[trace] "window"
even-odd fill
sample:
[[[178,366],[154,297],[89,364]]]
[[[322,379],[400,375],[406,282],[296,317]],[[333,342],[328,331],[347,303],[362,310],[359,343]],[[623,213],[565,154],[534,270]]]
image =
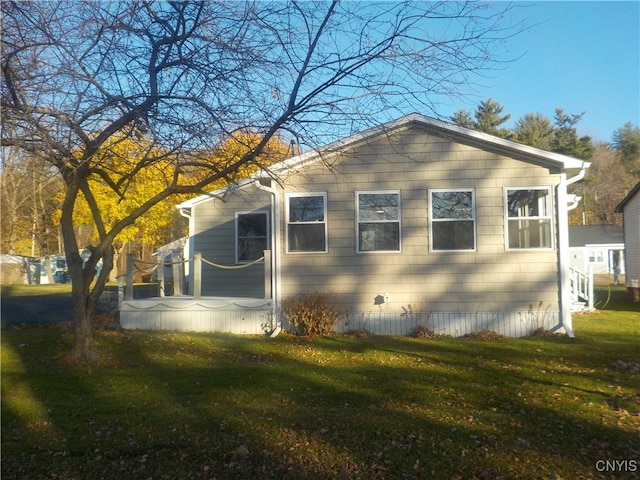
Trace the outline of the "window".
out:
[[[300,252],[327,252],[327,246],[326,194],[323,193],[319,194],[287,194],[287,252],[291,253]]]
[[[537,187],[525,189],[507,189],[505,195],[507,218],[507,243],[508,249],[552,249],[551,218],[551,191],[549,187]]]
[[[391,192],[356,192],[357,220],[357,252],[400,252],[400,194],[398,190]]]
[[[462,189],[458,190],[430,190],[431,247],[433,251],[458,251],[475,250],[476,246],[475,235],[475,197],[473,189]]]
[[[588,259],[589,263],[604,263],[604,255],[602,250],[593,250],[588,252]]]
[[[269,249],[269,237],[268,212],[240,212],[236,213],[236,263],[248,263],[258,259],[264,255],[263,251]]]

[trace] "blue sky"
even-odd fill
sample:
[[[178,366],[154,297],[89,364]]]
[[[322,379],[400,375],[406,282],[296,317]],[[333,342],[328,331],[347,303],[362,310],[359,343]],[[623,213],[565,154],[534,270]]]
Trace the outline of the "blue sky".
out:
[[[499,59],[518,58],[483,81],[465,101],[456,100],[442,109],[441,116],[449,116],[456,111],[463,108],[473,112],[481,99],[492,98],[504,106],[504,112],[513,115],[507,126],[512,127],[513,121],[527,113],[540,112],[553,120],[556,106],[568,113],[586,113],[577,127],[579,133],[589,135],[595,140],[609,142],[614,131],[629,122],[640,126],[640,1],[623,2],[549,2],[517,3],[514,20],[527,19],[528,28],[521,34],[507,42]]]

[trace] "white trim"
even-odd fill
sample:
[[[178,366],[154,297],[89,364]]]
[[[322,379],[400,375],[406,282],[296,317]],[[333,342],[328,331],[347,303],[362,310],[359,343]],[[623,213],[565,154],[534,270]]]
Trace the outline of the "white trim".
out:
[[[371,190],[355,191],[355,244],[356,254],[367,254],[390,253],[402,253],[402,205],[401,190],[397,189],[398,190]],[[360,250],[360,223],[398,223],[398,250]],[[376,220],[360,221],[360,214],[359,201],[360,195],[366,195],[364,194],[383,195],[387,195],[392,194],[397,195],[398,205],[398,216],[397,220]]]
[[[477,252],[478,247],[477,240],[477,220],[476,197],[475,187],[464,187],[460,188],[444,188],[428,189],[428,204],[429,226],[429,247],[431,252],[445,252],[449,253],[462,252]],[[435,249],[434,244],[434,234],[433,223],[456,222],[458,221],[463,222],[473,221],[473,249]],[[433,212],[433,208],[432,193],[441,193],[442,192],[471,192],[472,204],[472,218],[460,218],[434,219]]]
[[[521,186],[511,187],[507,186],[503,187],[504,224],[505,250],[521,252],[526,251],[552,251],[555,247],[554,211],[553,206],[554,205],[553,190],[551,186],[547,185],[539,185],[537,186]],[[549,247],[509,247],[509,221],[524,220],[530,221],[541,220],[548,220],[549,226]],[[520,191],[543,190],[547,191],[546,207],[547,215],[543,215],[522,217],[509,217],[508,198],[508,192],[511,191]]]
[[[267,246],[266,250],[270,249],[271,242],[270,231],[270,218],[269,211],[265,210],[255,210],[251,211],[236,211],[234,217],[234,228],[235,232],[234,239],[235,263],[238,264],[243,264],[250,263],[255,260],[239,260],[238,242],[239,238],[238,233],[238,217],[242,215],[257,214],[265,215],[266,219],[266,240]]]
[[[300,254],[308,254],[328,253],[328,222],[327,217],[328,213],[327,204],[327,192],[294,193],[285,193],[285,233],[286,253],[295,255]],[[324,250],[290,250],[289,235],[289,229],[290,225],[317,225],[321,223],[324,224]],[[302,197],[323,197],[323,221],[304,221],[290,222],[290,205],[289,200],[292,198],[299,198]]]

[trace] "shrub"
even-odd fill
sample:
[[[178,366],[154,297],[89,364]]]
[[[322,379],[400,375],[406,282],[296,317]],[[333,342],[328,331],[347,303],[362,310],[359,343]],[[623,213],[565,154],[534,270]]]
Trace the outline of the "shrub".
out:
[[[330,333],[338,321],[344,316],[344,312],[334,303],[329,294],[315,292],[308,295],[297,297],[291,297],[284,300],[282,304],[282,309],[289,322],[295,329],[298,335],[306,336],[325,335]]]
[[[435,333],[426,327],[422,325],[416,325],[411,335],[416,338],[434,338],[439,336]]]

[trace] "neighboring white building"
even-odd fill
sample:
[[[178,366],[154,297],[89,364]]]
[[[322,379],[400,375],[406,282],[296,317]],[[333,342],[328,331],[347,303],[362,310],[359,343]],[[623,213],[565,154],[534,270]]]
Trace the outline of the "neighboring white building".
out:
[[[619,274],[625,274],[624,257],[624,238],[622,225],[570,225],[569,230],[569,241],[572,267],[584,273],[588,273],[590,269],[595,274],[614,274],[617,266]]]
[[[625,264],[626,272],[626,284],[629,298],[634,301],[640,301],[640,181],[628,194],[616,208],[615,212],[623,214],[624,241],[626,250]]]

